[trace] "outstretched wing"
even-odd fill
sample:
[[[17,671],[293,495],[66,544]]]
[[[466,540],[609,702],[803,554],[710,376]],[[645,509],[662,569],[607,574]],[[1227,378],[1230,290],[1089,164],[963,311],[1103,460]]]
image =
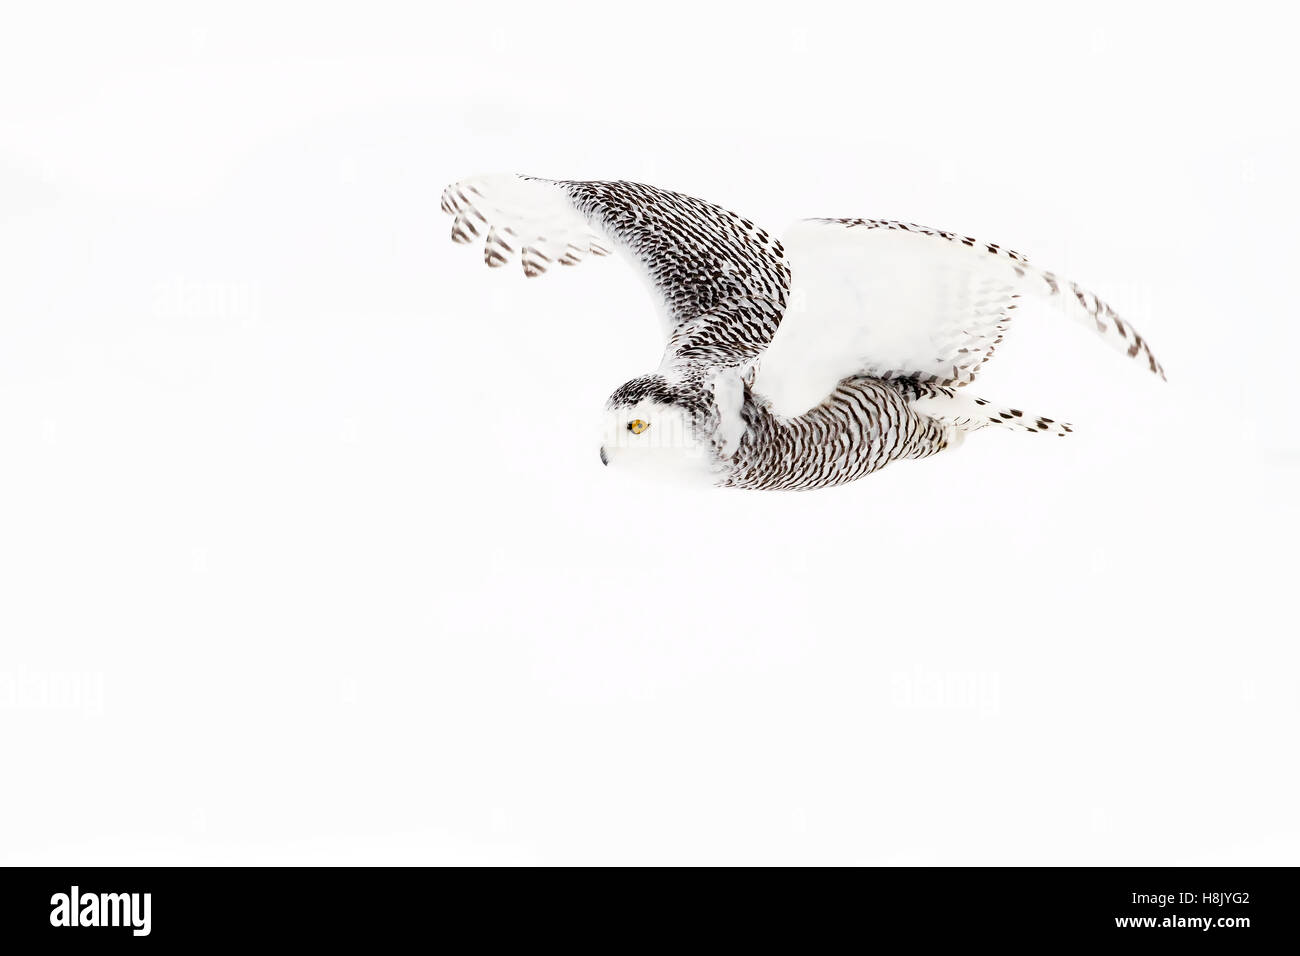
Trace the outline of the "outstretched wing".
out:
[[[754,388],[785,414],[797,415],[823,400],[840,380],[851,375],[907,377],[948,386],[968,384],[993,353],[1024,295],[1055,298],[1072,318],[1083,323],[1163,377],[1163,372],[1142,337],[1104,302],[1073,283],[1030,265],[1020,253],[962,235],[894,221],[858,219],[814,219],[798,222],[785,237],[785,249],[794,271],[790,302],[784,322],[762,358]]]
[[[452,239],[461,242],[483,241],[487,265],[499,267],[518,257],[527,276],[542,275],[553,262],[573,266],[589,253],[602,254],[617,248],[635,263],[660,305],[671,357],[739,365],[754,360],[771,341],[785,308],[791,276],[779,241],[748,220],[708,202],[647,185],[625,182],[567,182],[501,174],[473,177],[449,186],[442,196],[443,211],[453,214]]]

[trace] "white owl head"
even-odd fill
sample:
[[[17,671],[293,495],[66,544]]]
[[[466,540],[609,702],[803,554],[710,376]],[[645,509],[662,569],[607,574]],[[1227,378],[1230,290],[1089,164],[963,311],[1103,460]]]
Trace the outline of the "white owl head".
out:
[[[607,403],[603,421],[601,459],[606,464],[637,475],[679,484],[711,486],[717,483],[726,458],[734,454],[743,428],[739,415],[744,390],[740,380],[721,382],[717,376],[685,378],[673,375],[671,370],[633,379],[614,392]]]

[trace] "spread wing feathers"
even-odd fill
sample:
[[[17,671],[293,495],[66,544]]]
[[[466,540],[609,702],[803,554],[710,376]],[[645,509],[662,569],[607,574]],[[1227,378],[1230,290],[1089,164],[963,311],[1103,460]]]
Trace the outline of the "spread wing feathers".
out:
[[[593,229],[568,198],[553,184],[508,174],[472,177],[446,187],[441,198],[441,210],[454,216],[451,232],[452,241],[465,244],[482,240],[486,265],[497,268],[518,258],[526,275],[532,277],[542,274],[554,263],[574,266],[589,254],[609,255],[609,243]]]
[[[1144,340],[1104,302],[1078,286],[1031,265],[1020,253],[958,234],[895,221],[858,219],[816,219],[798,222],[785,238],[786,251],[794,270],[790,308],[761,365],[754,387],[785,414],[799,414],[823,399],[843,377],[859,373],[884,378],[906,377],[946,386],[967,385],[993,353],[1025,295],[1055,299],[1069,315],[1164,376]]]
[[[641,266],[642,274],[661,301],[670,334],[669,352],[679,358],[734,365],[750,363],[768,346],[785,310],[791,277],[781,243],[751,221],[714,204],[652,186],[627,182],[564,182],[559,184],[592,224],[609,236]]]
[[[658,302],[668,336],[670,357],[738,365],[750,362],[769,344],[785,306],[791,276],[779,242],[753,223],[716,205],[655,187],[627,182],[559,182],[507,174],[474,177],[454,184],[442,193],[442,210],[455,215],[451,237],[458,242],[484,241],[486,264],[500,267],[518,255],[529,277],[543,273],[551,263],[574,264],[588,253],[604,254],[616,248],[634,262]]]

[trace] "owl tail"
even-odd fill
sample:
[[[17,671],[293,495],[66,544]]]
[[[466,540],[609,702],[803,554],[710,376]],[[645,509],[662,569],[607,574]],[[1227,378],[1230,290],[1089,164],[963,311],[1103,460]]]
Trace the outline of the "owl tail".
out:
[[[958,438],[961,434],[989,427],[998,427],[1035,433],[1062,436],[1072,432],[1072,425],[1010,407],[1001,407],[987,400],[964,394],[953,388],[944,386],[923,385],[918,388],[920,393],[911,404],[913,410],[953,427]]]

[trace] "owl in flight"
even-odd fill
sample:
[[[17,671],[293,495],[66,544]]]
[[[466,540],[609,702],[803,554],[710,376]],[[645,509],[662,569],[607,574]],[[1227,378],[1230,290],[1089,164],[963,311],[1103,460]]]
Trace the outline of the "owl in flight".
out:
[[[800,220],[781,241],[747,219],[710,203],[651,186],[627,182],[554,181],[506,174],[464,179],[443,191],[441,209],[454,217],[450,236],[458,243],[483,243],[486,265],[499,268],[518,258],[527,277],[542,275],[554,263],[573,267],[588,256],[622,251],[647,282],[659,309],[668,343],[657,370],[620,385],[607,400],[601,461],[666,477],[726,487],[796,490],[832,487],[861,477],[899,459],[927,457],[960,443],[965,433],[992,426],[1063,437],[1070,425],[969,395],[964,389],[994,352],[1026,292],[1059,301],[1066,312],[1163,378],[1163,371],[1140,334],[1096,296],[999,245],[909,223],[868,219]]]

